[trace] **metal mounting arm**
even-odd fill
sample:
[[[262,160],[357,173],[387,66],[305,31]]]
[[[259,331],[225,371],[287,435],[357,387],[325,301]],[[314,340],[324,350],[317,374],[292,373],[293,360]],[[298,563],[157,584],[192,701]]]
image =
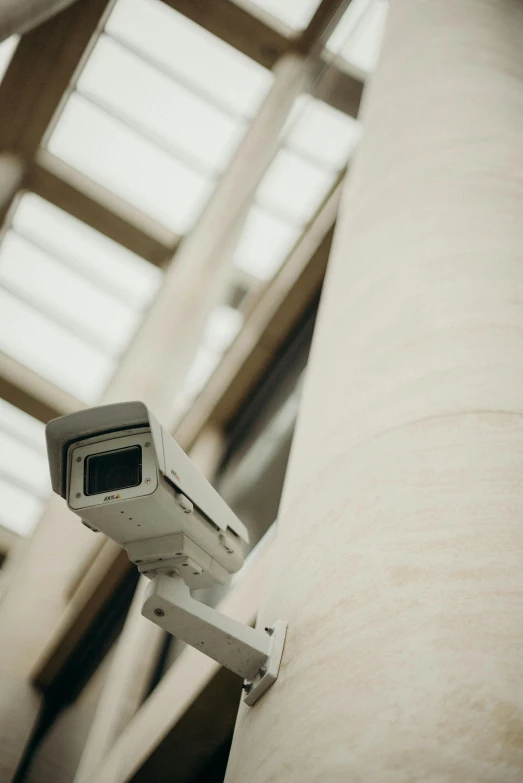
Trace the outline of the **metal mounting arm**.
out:
[[[273,627],[264,630],[254,629],[223,614],[218,611],[199,602],[191,597],[189,589],[181,577],[159,573],[149,584],[142,610],[144,616],[181,640],[201,651],[222,665],[243,677],[246,681],[244,688],[246,694],[244,701],[249,705],[254,704],[258,699],[277,678],[284,645],[287,624],[278,620]]]

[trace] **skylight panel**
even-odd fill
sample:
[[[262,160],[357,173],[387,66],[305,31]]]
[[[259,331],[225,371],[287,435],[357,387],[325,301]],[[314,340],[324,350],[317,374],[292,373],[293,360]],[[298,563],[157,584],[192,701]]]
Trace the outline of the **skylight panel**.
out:
[[[177,402],[182,411],[201,391],[218,365],[225,352],[229,347],[240,330],[243,323],[243,316],[238,310],[227,305],[219,305],[212,312],[207,320],[202,340],[188,373],[181,393]]]
[[[97,401],[115,369],[115,363],[112,358],[94,348],[27,304],[0,287],[0,349],[33,370],[86,403],[93,403]]]
[[[161,270],[32,193],[26,193],[20,199],[9,229],[0,247],[0,349],[84,402],[91,403],[98,400],[114,371],[116,360],[126,349],[161,282]]]
[[[41,499],[29,493],[1,478],[0,479],[0,495],[1,499],[0,508],[0,525],[22,536],[27,536],[31,534],[41,515],[43,508],[43,504]]]
[[[230,116],[136,55],[108,36],[101,36],[78,82],[77,89],[109,110],[114,111],[134,128],[141,130],[152,139],[156,139],[189,165],[209,176],[214,176],[226,166],[245,131],[246,124]]]
[[[281,149],[278,153],[262,181],[258,189],[256,198],[260,205],[267,205],[273,211],[295,222],[303,225],[310,220],[332,186],[336,177],[335,173],[312,163],[299,155],[287,149]]]
[[[280,218],[266,212],[258,206],[254,205],[250,210],[235,253],[235,263],[238,268],[261,280],[268,280],[276,273],[298,239],[302,231],[301,227],[286,222]]]
[[[13,35],[0,43],[0,82],[1,82],[8,68],[15,51],[19,42],[20,38],[18,35]]]
[[[45,425],[41,422],[18,408],[12,405],[5,400],[0,398],[0,430],[4,431],[27,445],[41,454],[46,455],[45,434]]]
[[[282,0],[250,0],[251,4],[259,7],[273,16],[294,30],[302,30],[306,28],[311,20],[319,4],[319,0],[285,0],[283,3]]]
[[[98,348],[113,355],[118,355],[126,346],[130,336],[136,328],[139,314],[123,302],[79,275],[65,264],[58,261],[13,232],[9,232],[0,247],[0,284],[37,308],[45,312]]]
[[[222,354],[220,352],[213,350],[203,343],[198,350],[187,375],[179,401],[182,407],[197,396],[203,388],[219,363]]]
[[[42,498],[46,496],[50,489],[48,461],[45,454],[28,446],[4,431],[0,421],[0,476],[15,483],[23,489]]]
[[[192,226],[210,195],[212,184],[208,179],[108,114],[75,93],[70,97],[47,146],[52,153],[178,233],[187,232]]]
[[[340,170],[344,167],[359,141],[361,134],[361,125],[357,120],[317,99],[309,95],[302,95],[296,101],[283,134],[283,140],[285,144],[294,150],[331,169]]]
[[[161,270],[97,231],[36,195],[32,193],[26,193],[20,198],[12,223],[14,230],[19,234],[31,240],[52,255],[60,259],[89,280],[118,297],[133,308],[145,309],[158,290],[162,277]]]
[[[138,51],[153,59],[185,81],[187,85],[236,114],[243,116],[254,116],[273,80],[272,73],[190,20],[175,11],[159,0],[118,0],[106,26],[107,33],[124,40]]]
[[[45,443],[44,424],[0,398],[0,524],[24,536],[31,532],[41,513],[44,501],[50,492],[50,482]]]
[[[389,7],[389,0],[352,0],[352,1],[327,43],[327,49],[343,58],[348,64],[355,66],[362,74],[369,74],[376,70]]]
[[[243,322],[243,317],[240,311],[227,305],[222,305],[215,308],[208,318],[203,338],[203,342],[212,350],[222,353],[229,347],[240,330]]]

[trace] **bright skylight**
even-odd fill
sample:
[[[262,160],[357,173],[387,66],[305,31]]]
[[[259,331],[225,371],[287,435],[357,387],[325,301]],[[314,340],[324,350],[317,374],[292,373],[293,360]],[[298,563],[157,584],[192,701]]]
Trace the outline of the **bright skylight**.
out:
[[[332,185],[336,177],[336,172],[318,166],[292,151],[283,147],[278,153],[263,180],[257,192],[257,201],[260,205],[269,206],[272,212],[285,218],[290,222],[302,225],[308,221],[325,197]]]
[[[189,231],[210,194],[212,182],[164,150],[97,107],[78,94],[72,94],[47,147],[51,152],[178,233]]]
[[[40,516],[44,503],[50,492],[49,473],[45,446],[44,425],[40,422],[4,401],[0,399],[0,525],[22,535],[30,535]]]
[[[287,222],[266,212],[259,207],[254,205],[249,212],[245,226],[235,252],[237,266],[242,270],[262,280],[269,280],[279,268],[302,232],[301,227]]]
[[[273,16],[294,30],[301,30],[307,27],[313,16],[319,4],[319,0],[279,0],[250,0],[250,3],[259,7]]]
[[[0,287],[0,349],[36,372],[85,402],[94,403],[106,386],[115,368],[115,361],[90,345],[56,322]]]
[[[329,193],[358,143],[361,125],[355,120],[309,95],[302,95],[296,101],[282,134],[280,149],[258,188],[254,204],[250,210],[235,253],[237,267],[261,280],[268,280],[277,272],[309,222],[314,216]]]
[[[33,194],[26,194],[21,198],[10,228],[0,248],[0,349],[86,403],[97,402],[114,371],[117,360],[129,343],[161,281],[160,270]]]
[[[18,35],[13,35],[0,43],[0,83],[3,78],[13,56],[20,39]]]
[[[237,122],[234,118],[166,75],[108,36],[102,36],[97,44],[77,86],[78,91],[117,114],[132,126],[143,131],[192,167],[208,176],[214,176],[225,167],[244,133],[247,124]]]
[[[389,7],[389,0],[353,0],[350,4],[330,38],[327,44],[327,49],[334,54],[338,55],[364,75],[371,73],[376,69]]]
[[[120,245],[34,194],[26,192],[20,200],[12,222],[12,227],[18,234],[34,241],[51,255],[66,259],[69,265],[90,280],[134,307],[143,309],[147,307],[159,288],[162,274],[159,269]]]
[[[212,102],[218,103],[232,114],[251,117],[255,115],[274,78],[269,71],[159,0],[118,0],[106,26],[107,33],[124,41],[147,59],[158,64],[176,79]]]
[[[161,223],[182,235],[190,231],[205,205],[221,172],[226,168],[246,130],[248,120],[257,110],[272,83],[273,74],[159,0],[118,0],[106,26],[106,32],[98,41],[49,139],[49,151]]]
[[[183,390],[183,398],[187,403],[200,392],[218,364],[221,358],[240,330],[243,322],[243,315],[236,309],[223,305],[215,308],[209,317],[205,329],[201,344],[190,369]]]
[[[302,95],[296,100],[283,133],[283,138],[286,144],[296,152],[309,157],[321,165],[338,171],[346,165],[348,159],[359,141],[361,134],[361,125],[357,120],[319,100],[309,95]]]

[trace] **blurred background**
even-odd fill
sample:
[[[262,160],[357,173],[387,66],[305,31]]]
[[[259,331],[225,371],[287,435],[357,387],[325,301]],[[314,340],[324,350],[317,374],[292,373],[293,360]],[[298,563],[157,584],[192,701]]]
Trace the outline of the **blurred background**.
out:
[[[248,567],[227,587],[201,597],[210,603],[239,600],[248,620],[262,581],[261,562],[277,513],[341,190],[363,132],[359,112],[363,86],[375,70],[388,9],[388,0],[215,0],[87,0],[31,3],[21,0],[0,13],[0,213],[0,620],[8,685],[0,694],[10,718],[0,746],[1,781],[223,780],[241,683],[224,671],[200,672],[181,644],[142,624],[133,600],[138,578],[119,550],[82,528],[50,491],[44,433],[47,420],[89,406],[124,399],[144,399],[248,526],[254,551]],[[22,632],[12,620],[29,606],[30,620]],[[122,653],[121,634],[131,634],[133,655]],[[178,705],[180,688],[194,677],[193,688]]]

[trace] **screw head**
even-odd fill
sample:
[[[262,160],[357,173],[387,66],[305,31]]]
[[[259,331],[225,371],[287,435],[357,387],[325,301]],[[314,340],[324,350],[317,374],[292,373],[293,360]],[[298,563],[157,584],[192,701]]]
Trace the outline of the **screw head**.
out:
[[[82,461],[82,458],[78,456],[76,459],[76,463],[77,461],[78,463]]]
[[[146,484],[150,484],[151,482],[151,478],[146,478],[145,481]]]
[[[146,442],[145,445],[145,447],[150,447],[151,443],[150,445],[150,442]]]
[[[81,493],[79,492],[77,492],[75,496],[78,500],[81,496]]]
[[[266,674],[267,670],[266,667],[264,667],[260,669],[258,673],[260,677],[262,677]]]
[[[159,617],[163,617],[165,614],[164,610],[160,608],[158,608],[154,610],[154,614]]]

